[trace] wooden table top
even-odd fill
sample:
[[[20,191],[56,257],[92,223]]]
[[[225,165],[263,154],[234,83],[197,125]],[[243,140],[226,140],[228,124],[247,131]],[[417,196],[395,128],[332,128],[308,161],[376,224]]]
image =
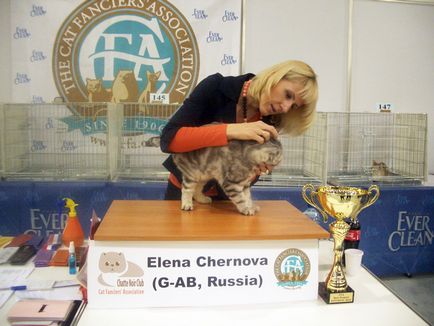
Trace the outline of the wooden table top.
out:
[[[310,219],[287,201],[255,201],[262,209],[254,216],[245,216],[240,214],[232,203],[228,201],[216,201],[211,204],[201,204],[195,203],[194,211],[182,211],[180,201],[138,200],[116,200],[112,202],[94,237],[98,241],[172,241],[211,240],[215,241],[226,240],[277,240],[300,239],[312,239],[329,238],[329,233]]]

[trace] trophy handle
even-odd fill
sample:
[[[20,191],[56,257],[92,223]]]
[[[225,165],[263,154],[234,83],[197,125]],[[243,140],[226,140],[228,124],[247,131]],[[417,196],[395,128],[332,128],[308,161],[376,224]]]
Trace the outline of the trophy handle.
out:
[[[360,212],[364,209],[370,206],[376,202],[378,198],[380,193],[379,188],[377,185],[371,185],[368,189],[368,199],[365,205],[362,206],[354,215],[351,219],[354,221],[357,220],[357,217]],[[375,192],[373,195],[371,194],[374,192]]]
[[[317,193],[315,190],[314,186],[311,184],[307,184],[303,186],[302,191],[302,195],[305,201],[315,208],[320,212],[323,217],[324,224],[325,223],[326,223],[328,219],[328,215],[321,209],[317,203],[315,203],[314,198]],[[308,190],[310,190],[310,191],[308,195]]]

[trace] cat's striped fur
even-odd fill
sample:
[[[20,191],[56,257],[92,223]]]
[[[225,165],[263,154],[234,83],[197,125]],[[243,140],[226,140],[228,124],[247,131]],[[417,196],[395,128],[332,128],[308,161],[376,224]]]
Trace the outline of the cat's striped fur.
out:
[[[220,185],[229,199],[235,204],[239,212],[245,215],[254,215],[259,208],[254,205],[251,198],[250,187],[251,182],[255,177],[258,166],[262,163],[272,166],[278,165],[282,158],[282,148],[281,143],[277,140],[270,140],[263,144],[253,141],[231,140],[226,146],[218,147],[210,147],[184,153],[178,153],[173,155],[174,162],[183,174],[182,187],[182,210],[193,210],[193,198],[200,203],[210,203],[212,198],[205,196],[202,192],[203,187],[210,179],[215,179]]]

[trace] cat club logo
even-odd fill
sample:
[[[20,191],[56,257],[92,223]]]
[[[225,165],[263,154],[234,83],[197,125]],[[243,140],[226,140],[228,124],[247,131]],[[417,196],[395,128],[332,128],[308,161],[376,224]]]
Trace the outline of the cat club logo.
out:
[[[310,261],[307,255],[302,251],[295,248],[291,248],[281,252],[275,261],[274,268],[274,272],[278,282],[277,284],[282,287],[289,289],[293,289],[298,288],[307,284],[306,280],[310,273],[311,266]]]
[[[138,294],[144,286],[144,282],[143,278],[144,272],[142,268],[133,262],[127,260],[124,254],[120,252],[104,252],[100,254],[99,263],[99,271],[101,272],[98,277],[98,282],[102,285],[108,287],[115,287],[122,288],[124,294]]]
[[[57,33],[53,51],[53,70],[54,78],[59,94],[67,102],[122,102],[147,103],[159,99],[160,94],[163,103],[182,103],[197,82],[199,70],[199,51],[195,36],[189,23],[179,10],[166,0],[155,1],[139,0],[94,0],[84,2],[67,17]],[[77,116],[89,116],[94,123],[103,118],[104,111],[98,106],[77,105],[70,109]],[[156,130],[160,129],[162,121],[154,119],[153,123],[157,125]],[[126,110],[125,115],[130,116],[136,113]],[[76,116],[70,123],[79,123]],[[134,125],[141,124],[130,122]]]

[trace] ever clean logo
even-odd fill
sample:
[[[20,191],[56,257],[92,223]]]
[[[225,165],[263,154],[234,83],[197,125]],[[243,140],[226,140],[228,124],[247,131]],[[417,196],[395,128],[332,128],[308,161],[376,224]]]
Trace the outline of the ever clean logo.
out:
[[[310,273],[311,266],[310,261],[307,255],[301,250],[294,248],[286,249],[286,250],[279,254],[275,261],[274,268],[274,272],[276,277],[278,281],[278,285],[287,289],[294,289],[299,288],[307,284],[306,280]]]
[[[161,94],[168,103],[181,103],[196,84],[199,71],[199,52],[195,36],[189,23],[179,10],[167,1],[127,0],[94,0],[85,2],[69,15],[59,30],[56,39],[53,52],[53,71],[57,89],[66,102],[118,102],[150,103],[150,94]]]

